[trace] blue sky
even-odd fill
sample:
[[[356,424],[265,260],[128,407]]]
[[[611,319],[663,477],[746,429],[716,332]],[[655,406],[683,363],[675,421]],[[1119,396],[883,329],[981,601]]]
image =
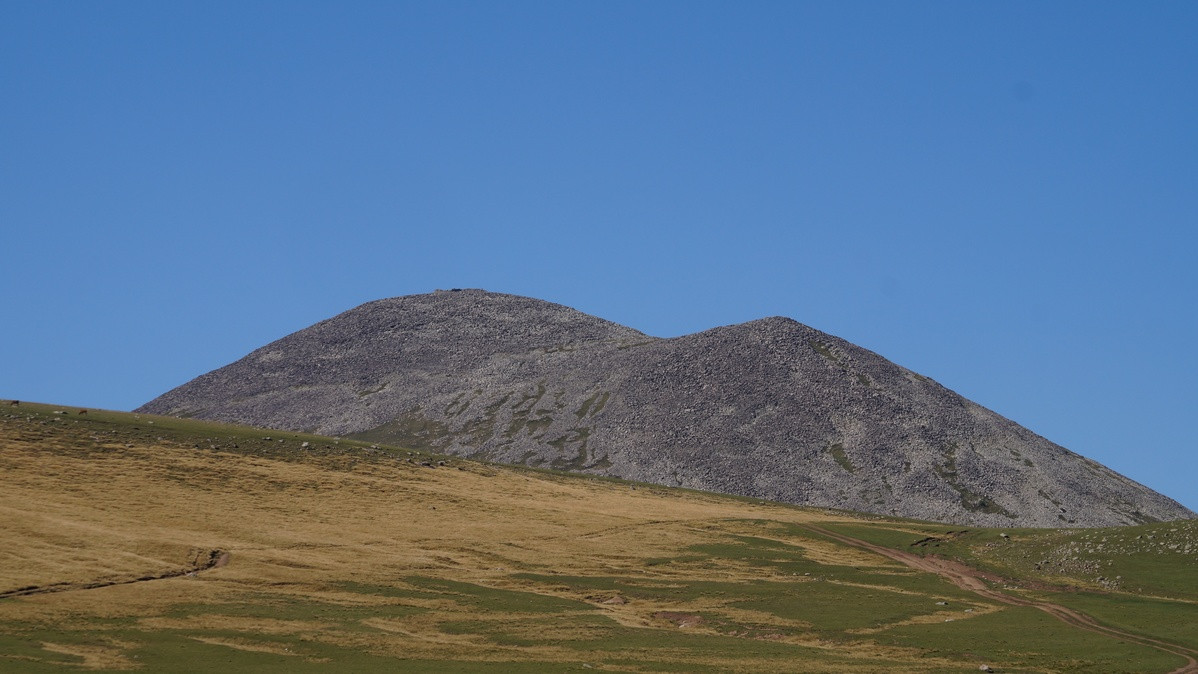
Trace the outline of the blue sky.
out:
[[[771,315],[785,315],[879,352],[1060,443],[1198,509],[1196,441],[1191,428],[1198,409],[1198,232],[1198,3],[723,2],[4,2],[0,8],[0,316],[0,396],[127,410],[265,343],[368,300],[453,287],[479,287],[556,301],[663,337]]]

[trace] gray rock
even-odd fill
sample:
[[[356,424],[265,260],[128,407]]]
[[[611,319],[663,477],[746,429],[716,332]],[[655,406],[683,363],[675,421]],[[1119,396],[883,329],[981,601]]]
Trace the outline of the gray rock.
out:
[[[1195,517],[1187,508],[1090,460],[1069,451],[919,375],[855,345],[786,318],[774,317],[664,340],[551,302],[477,290],[457,290],[372,301],[260,348],[239,361],[206,374],[151,401],[137,410],[387,442],[455,455],[554,468],[782,501],[974,525],[1007,526],[1106,526]]]

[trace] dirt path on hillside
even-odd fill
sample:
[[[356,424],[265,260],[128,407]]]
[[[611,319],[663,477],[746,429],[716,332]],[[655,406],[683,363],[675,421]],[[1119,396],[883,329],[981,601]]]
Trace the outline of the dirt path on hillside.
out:
[[[925,557],[911,553],[874,544],[814,525],[804,525],[808,530],[852,546],[871,551],[904,564],[915,569],[937,574],[961,588],[998,602],[1010,605],[1032,607],[1042,610],[1062,622],[1081,629],[1153,648],[1185,658],[1188,663],[1168,674],[1198,674],[1198,651],[1183,646],[1138,635],[1100,624],[1088,615],[1054,603],[1032,600],[1007,594],[989,587],[985,582],[981,572],[956,561],[935,557]]]
[[[180,577],[197,573],[226,565],[230,558],[230,552],[218,549],[199,552],[191,567],[130,579],[92,582],[88,583],[61,583],[38,586],[30,586],[8,591],[0,592],[0,599],[32,595],[84,590]]]

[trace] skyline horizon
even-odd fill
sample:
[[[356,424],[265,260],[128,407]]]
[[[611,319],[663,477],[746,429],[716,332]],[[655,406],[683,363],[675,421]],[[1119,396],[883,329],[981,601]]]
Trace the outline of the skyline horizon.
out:
[[[1189,425],[1198,404],[1198,264],[1198,125],[1198,4],[962,4],[944,0],[840,5],[769,0],[743,7],[708,0],[566,4],[536,0],[338,4],[320,0],[93,4],[9,0],[0,30],[0,82],[10,104],[0,107],[0,238],[1,396],[127,410],[271,341],[367,301],[452,287],[478,287],[551,301],[665,338],[777,314],[849,341],[938,382],[1034,432],[1198,510],[1198,447]]]
[[[665,336],[648,333],[636,327],[612,321],[603,316],[589,314],[577,308],[561,302],[553,302],[530,296],[483,288],[455,288],[435,288],[429,291],[369,300],[317,321],[305,327],[259,345],[233,361],[221,364],[196,376],[201,376],[225,367],[290,336],[345,313],[349,313],[367,305],[389,300],[451,292],[466,291],[475,291],[547,302],[578,312],[588,317],[596,318],[635,330],[655,339],[669,340],[690,337],[706,332],[744,325],[774,319],[781,319],[794,322],[802,326],[810,328],[838,339],[843,339],[837,335],[825,332],[817,326],[811,326],[793,317],[780,315],[762,316],[739,322],[711,326],[694,332]],[[940,381],[922,374],[888,358],[885,353],[878,353],[850,341],[849,343],[872,353],[902,368],[915,372],[918,376],[927,378],[956,395],[1024,428],[1028,428],[1017,419],[1014,419],[975,401],[967,395]],[[1119,471],[1115,471],[1139,485],[1155,491],[1187,508],[1192,512],[1198,513],[1198,509],[1187,505],[1183,501],[1143,483],[1133,479]],[[183,386],[192,380],[188,380],[160,393],[154,398],[128,409],[115,410],[135,413],[143,406],[151,402],[158,397]],[[1089,458],[1084,452],[1060,444],[1028,427],[1031,432],[1053,444],[1077,455]],[[69,407],[89,407],[85,405],[69,405]],[[31,400],[27,402],[48,402]],[[47,404],[58,404],[51,401]]]

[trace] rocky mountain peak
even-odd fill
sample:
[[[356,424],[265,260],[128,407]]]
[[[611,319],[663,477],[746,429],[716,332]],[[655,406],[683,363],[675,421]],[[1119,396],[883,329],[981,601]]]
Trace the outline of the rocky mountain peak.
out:
[[[771,317],[663,340],[558,304],[470,288],[372,301],[272,343],[147,403],[140,411],[361,437],[465,456],[618,477],[790,502],[978,525],[1013,526],[1100,526],[1192,517],[1193,513],[1171,500],[1059,446],[870,351],[785,317]]]

